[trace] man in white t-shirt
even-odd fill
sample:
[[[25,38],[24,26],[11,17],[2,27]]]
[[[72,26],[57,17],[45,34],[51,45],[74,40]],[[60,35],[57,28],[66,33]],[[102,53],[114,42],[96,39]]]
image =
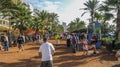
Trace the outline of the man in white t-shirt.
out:
[[[44,43],[40,46],[39,51],[39,56],[41,57],[42,55],[42,59],[41,66],[39,67],[53,67],[53,63],[52,59],[53,61],[52,55],[54,54],[55,50],[54,46],[50,43],[49,43],[47,38],[43,38]]]

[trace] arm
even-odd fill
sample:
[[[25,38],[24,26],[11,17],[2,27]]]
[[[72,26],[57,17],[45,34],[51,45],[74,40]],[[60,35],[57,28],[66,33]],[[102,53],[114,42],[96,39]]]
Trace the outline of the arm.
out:
[[[51,48],[50,46],[52,55],[54,55],[55,51],[55,49],[53,45],[51,43]]]
[[[52,55],[54,55],[55,51],[56,50],[52,50]]]
[[[41,52],[38,52],[39,57],[41,58],[42,55]]]
[[[42,53],[41,52],[41,48],[40,46],[38,53],[38,54],[41,59]]]

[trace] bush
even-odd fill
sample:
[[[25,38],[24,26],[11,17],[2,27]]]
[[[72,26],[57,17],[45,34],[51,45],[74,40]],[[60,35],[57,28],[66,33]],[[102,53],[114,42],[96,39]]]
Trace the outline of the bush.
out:
[[[118,50],[119,48],[120,50],[120,41],[116,41],[115,44],[114,48],[115,47],[114,49]]]
[[[106,49],[111,52],[112,52],[113,48],[113,41],[115,38],[110,37],[106,37],[101,39],[103,45],[106,46]]]
[[[108,45],[112,43],[112,41],[116,38],[106,37],[101,39],[102,45],[105,45],[103,46]]]

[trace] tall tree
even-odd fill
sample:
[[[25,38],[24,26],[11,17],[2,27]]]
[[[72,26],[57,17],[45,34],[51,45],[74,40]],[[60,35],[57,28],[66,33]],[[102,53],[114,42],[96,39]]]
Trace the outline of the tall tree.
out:
[[[36,11],[37,18],[38,16],[40,21],[38,22],[35,23],[39,23],[43,25],[41,29],[44,30],[48,21],[48,17],[49,13],[48,12],[44,10],[40,11],[38,11],[40,10]],[[37,24],[37,30],[39,30],[38,26],[39,27]]]
[[[17,11],[11,12],[13,13],[13,17],[11,17],[17,21],[13,23],[13,24],[15,28],[19,28],[21,33],[22,32],[26,29],[27,29],[27,27],[29,23],[28,23],[31,18],[31,13],[29,9],[24,3],[20,2],[17,4]]]
[[[94,20],[95,14],[97,11],[99,7],[99,1],[97,0],[88,0],[90,1],[85,1],[87,2],[83,4],[87,7],[86,8],[82,8],[79,10],[85,10],[85,12],[81,15],[82,17],[85,13],[89,12],[91,17],[91,21],[93,24]]]
[[[120,31],[120,25],[119,27],[120,23],[120,0],[107,0],[104,2],[109,9],[116,10],[114,11],[118,13],[116,13],[117,19],[116,25],[117,29],[117,32]]]
[[[69,28],[68,27],[68,31],[72,32],[78,30],[85,29],[85,22],[80,20],[79,18],[74,19],[76,20],[70,21],[72,22],[68,24]]]
[[[49,13],[48,20],[50,28],[50,31],[53,32],[54,24],[56,24],[56,21],[58,24],[59,20],[58,22],[58,16],[59,18],[58,14],[54,13]]]

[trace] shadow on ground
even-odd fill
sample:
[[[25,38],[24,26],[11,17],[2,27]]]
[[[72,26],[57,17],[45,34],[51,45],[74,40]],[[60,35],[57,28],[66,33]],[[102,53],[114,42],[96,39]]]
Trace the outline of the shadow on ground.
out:
[[[29,59],[22,59],[24,60],[20,60],[20,62],[12,63],[6,63],[0,62],[0,67],[39,67],[40,66],[40,62]]]
[[[118,65],[110,66],[113,67],[120,67],[120,64],[116,64]]]

